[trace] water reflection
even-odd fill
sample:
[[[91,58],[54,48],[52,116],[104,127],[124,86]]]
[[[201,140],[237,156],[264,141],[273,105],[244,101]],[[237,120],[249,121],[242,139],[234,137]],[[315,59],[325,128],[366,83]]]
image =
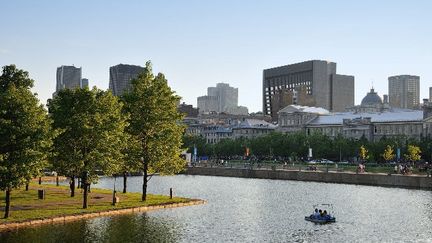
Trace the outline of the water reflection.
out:
[[[179,226],[173,221],[155,217],[151,217],[144,213],[132,215],[123,215],[112,217],[105,217],[86,220],[82,220],[65,224],[48,225],[31,228],[20,229],[10,232],[3,232],[0,236],[0,242],[127,242],[177,242],[178,238],[177,231],[181,230]]]

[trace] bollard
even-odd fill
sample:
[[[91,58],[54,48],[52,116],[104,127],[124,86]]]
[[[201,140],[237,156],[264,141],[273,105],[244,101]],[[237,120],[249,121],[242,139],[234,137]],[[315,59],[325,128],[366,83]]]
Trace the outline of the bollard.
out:
[[[170,189],[170,199],[172,199],[173,195],[173,191],[171,187]]]
[[[117,197],[116,191],[113,191],[112,205],[114,205],[115,206],[118,202],[119,204],[119,200],[120,202],[118,195]]]
[[[45,190],[38,190],[38,199],[43,199],[41,200],[45,199]]]

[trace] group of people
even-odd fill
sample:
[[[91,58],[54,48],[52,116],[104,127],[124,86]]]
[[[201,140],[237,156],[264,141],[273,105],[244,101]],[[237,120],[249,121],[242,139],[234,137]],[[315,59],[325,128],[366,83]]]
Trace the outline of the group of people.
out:
[[[357,168],[357,173],[364,173],[366,168],[367,167],[363,164],[359,164]]]
[[[323,210],[316,208],[313,214],[309,216],[311,217],[309,218],[316,219],[327,220],[331,219],[331,215],[326,212],[328,211],[324,210]]]
[[[412,172],[412,166],[411,166],[407,164],[398,164],[400,165],[395,165],[394,169],[394,173],[400,173],[404,175],[409,174],[413,173]]]

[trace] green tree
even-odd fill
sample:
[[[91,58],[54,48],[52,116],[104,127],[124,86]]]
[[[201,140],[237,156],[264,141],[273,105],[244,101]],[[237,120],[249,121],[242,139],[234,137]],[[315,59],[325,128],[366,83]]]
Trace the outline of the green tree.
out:
[[[387,145],[386,149],[385,149],[383,154],[382,155],[383,159],[387,162],[392,161],[395,157],[393,146]]]
[[[413,162],[419,161],[421,158],[421,152],[420,147],[413,145],[408,145],[407,150],[407,154],[405,154],[405,157],[408,161]]]
[[[127,124],[126,117],[122,113],[122,105],[112,93],[108,91],[102,91],[95,88],[91,90],[87,89],[61,90],[49,103],[49,108],[53,122],[53,126],[59,134],[54,141],[54,149],[53,162],[58,171],[72,179],[76,177],[80,177],[84,188],[83,205],[83,209],[88,207],[88,189],[90,184],[97,181],[97,171],[100,170],[106,175],[110,175],[119,171],[120,162],[124,159],[122,152],[125,142],[124,130]]]
[[[181,98],[170,88],[164,75],[160,73],[155,77],[152,72],[151,63],[147,62],[144,70],[136,79],[132,80],[132,90],[124,95],[126,111],[130,114],[128,133],[140,141],[141,149],[140,155],[141,157],[140,166],[143,173],[142,200],[145,201],[147,192],[147,184],[154,173],[167,174],[172,174],[180,171],[184,168],[186,161],[180,158],[182,141],[182,135],[184,131],[184,127],[181,123],[182,115],[177,110],[177,104]]]
[[[0,189],[6,191],[6,204],[4,217],[8,218],[10,214],[10,209],[11,191],[25,184],[33,177],[39,174],[46,164],[47,158],[47,153],[50,149],[52,136],[50,129],[50,122],[48,118],[47,113],[35,95],[30,90],[34,82],[25,71],[17,69],[15,65],[3,66],[3,71],[0,77],[0,183]]]
[[[138,172],[140,169],[139,163],[141,157],[140,156],[140,142],[137,138],[133,136],[129,136],[129,134],[125,133],[126,138],[127,136],[127,143],[123,149],[123,153],[124,157],[122,161],[121,162],[120,170],[119,172],[123,174],[123,193],[127,193],[127,182],[128,174],[131,172]]]

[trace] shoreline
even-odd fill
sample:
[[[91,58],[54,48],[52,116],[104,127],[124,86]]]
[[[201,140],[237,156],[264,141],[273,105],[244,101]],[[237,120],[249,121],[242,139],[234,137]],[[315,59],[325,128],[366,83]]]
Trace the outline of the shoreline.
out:
[[[81,213],[68,215],[58,216],[49,217],[41,219],[36,219],[19,221],[3,223],[0,223],[0,232],[5,231],[12,230],[24,227],[30,227],[40,225],[59,223],[63,223],[85,219],[101,217],[117,215],[131,214],[135,213],[152,211],[162,209],[175,208],[188,206],[201,205],[206,203],[206,200],[196,199],[191,199],[187,202],[179,202],[167,203],[156,205],[143,206],[137,207],[123,208],[117,209],[105,210],[98,212]]]
[[[304,171],[294,170],[282,170],[278,169],[274,170],[268,169],[229,168],[218,167],[187,167],[184,174],[189,175],[218,176],[246,178],[266,179],[289,180],[319,182],[326,183],[349,184],[359,185],[378,186],[427,190],[432,190],[432,178],[424,176],[375,173],[363,173],[339,172]]]

